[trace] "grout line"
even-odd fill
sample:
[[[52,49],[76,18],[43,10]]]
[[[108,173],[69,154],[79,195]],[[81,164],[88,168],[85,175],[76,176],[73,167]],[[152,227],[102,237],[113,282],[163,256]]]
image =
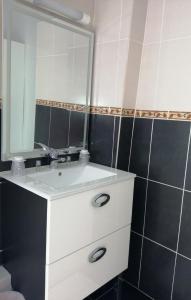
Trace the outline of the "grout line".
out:
[[[144,43],[144,46],[158,45],[160,44],[172,42],[182,40],[187,40],[191,39],[191,35],[187,35],[189,36],[178,37],[176,38],[162,39],[158,41],[156,41]]]
[[[111,169],[113,166],[114,153],[115,141],[115,137],[116,123],[116,117],[114,117],[113,124],[113,133],[112,148],[112,152],[111,165]]]
[[[131,232],[139,236],[139,237],[143,237],[142,238],[147,240],[161,247],[166,249],[167,250],[171,252],[176,253],[176,250],[174,250],[156,241],[144,235],[144,237],[142,234],[138,233],[135,231],[131,230]]]
[[[119,29],[118,38],[116,42],[118,43],[117,46],[116,66],[116,70],[115,87],[115,95],[117,99],[118,87],[117,89],[118,84],[119,74],[119,61],[120,57],[119,53],[120,47],[120,38],[122,25],[122,21],[123,5],[123,0],[120,0],[120,18]],[[115,164],[115,168],[117,168],[118,160],[119,144],[120,140],[121,124],[121,116],[120,114],[119,125],[118,133],[117,146],[116,153]],[[113,164],[112,165],[113,167]]]
[[[68,129],[68,133],[67,142],[69,148],[70,144],[70,138],[71,124],[71,110],[69,113],[69,118],[68,123],[69,121],[68,127],[69,125]]]
[[[166,249],[171,252],[176,253],[176,250],[170,249],[172,248],[167,247],[164,245],[148,237],[144,235],[144,237],[142,234],[138,233],[135,231],[131,230],[131,232],[139,236],[140,237],[141,237],[155,244],[156,244],[161,247]]]
[[[139,45],[143,45],[142,41],[140,41],[133,39],[129,37],[125,37],[123,38],[119,37],[118,39],[114,39],[106,41],[98,41],[97,40],[96,45],[99,45],[97,46],[106,44],[115,43],[119,41],[129,41],[129,43],[131,42]]]
[[[115,167],[116,169],[118,165],[118,161],[119,149],[120,140],[121,132],[121,122],[122,118],[120,115],[119,119],[119,123],[118,134],[117,144],[116,155]]]
[[[177,241],[176,254],[174,268],[173,274],[173,278],[171,292],[171,300],[172,300],[173,296],[174,286],[176,272],[176,268],[178,252],[179,242],[180,238],[180,234],[182,218],[183,209],[184,199],[185,190],[186,180],[187,171],[189,155],[190,146],[191,136],[191,124],[190,127],[189,137],[187,149],[186,163],[185,167],[184,180],[182,196],[181,207],[179,223],[178,236]]]
[[[149,181],[148,180],[150,168],[151,153],[152,145],[153,132],[154,124],[154,120],[152,120],[152,125],[151,130],[150,141],[149,158],[148,164],[147,177],[146,191],[145,200],[144,215],[143,232],[142,242],[141,249],[141,255],[140,260],[139,275],[138,284],[138,288],[140,287],[141,273],[142,265],[143,249],[144,236],[145,232],[146,218],[147,201],[148,191],[148,185]]]
[[[120,280],[120,276],[118,276],[117,289],[116,294],[117,292],[117,298],[116,296],[117,299],[115,300],[120,300],[121,296],[121,289]]]
[[[132,151],[133,140],[134,134],[135,121],[136,119],[134,114],[133,122],[132,131],[132,133],[130,147],[129,159],[128,164],[128,172],[130,168],[131,157]]]
[[[190,261],[191,261],[191,258],[188,257],[182,254],[178,253],[176,254],[180,256],[181,256],[181,257],[186,259]]]
[[[50,146],[50,135],[51,129],[52,115],[52,109],[50,106],[49,120],[49,126],[48,139],[48,146]]]
[[[148,180],[150,182],[156,183],[162,185],[172,188],[182,191],[183,191],[183,188],[181,188],[171,185],[158,181],[154,180],[148,178],[148,179],[144,177],[140,176],[136,176],[136,177],[141,179]],[[191,192],[191,191],[187,190],[184,191],[190,192]]]
[[[132,233],[140,237],[150,241],[151,242],[152,242],[160,246],[161,247],[166,249],[180,256],[190,261],[191,261],[191,258],[188,257],[178,252],[176,252],[176,250],[171,249],[167,247],[162,244],[161,244],[156,241],[151,239],[146,236],[143,237],[143,235],[133,230],[131,230]]]
[[[114,287],[112,287],[106,291],[101,295],[97,298],[95,299],[98,300],[102,298],[102,297],[111,291],[114,290]]]
[[[159,77],[161,69],[160,63],[161,55],[162,44],[161,43],[163,33],[164,21],[165,8],[166,6],[165,0],[163,0],[162,7],[162,16],[160,30],[160,34],[159,39],[160,41],[158,49],[157,58],[156,76],[155,80],[154,89],[154,100],[155,98],[154,104],[156,104],[157,95],[159,83]]]
[[[119,279],[128,285],[132,287],[147,297],[152,300],[154,300],[154,298],[150,296],[146,293],[140,289],[138,288],[134,285],[125,279],[123,278]]]
[[[161,244],[156,241],[155,241],[144,235],[144,238],[149,241],[161,247],[162,247],[171,252],[176,253],[176,251],[168,247],[166,247],[166,246]]]

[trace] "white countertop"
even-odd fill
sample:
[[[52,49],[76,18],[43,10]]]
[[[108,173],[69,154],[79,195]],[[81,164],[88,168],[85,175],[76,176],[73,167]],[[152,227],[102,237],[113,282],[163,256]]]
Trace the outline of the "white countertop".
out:
[[[111,168],[96,164],[90,163],[87,165],[93,167],[92,170],[94,169],[101,170],[109,172],[112,172],[112,176],[107,177],[90,181],[85,183],[75,184],[59,188],[55,188],[50,185],[45,184],[41,182],[41,183],[35,181],[35,177],[39,177],[42,174],[46,174],[46,176],[50,176],[52,171],[49,166],[40,167],[37,172],[37,168],[30,168],[26,169],[25,175],[21,177],[17,177],[12,175],[11,171],[0,172],[0,177],[5,179],[25,189],[46,199],[50,201],[65,197],[70,195],[75,194],[93,189],[99,187],[107,185],[114,184],[118,182],[125,181],[132,179],[136,177],[136,175],[131,173]],[[80,166],[78,162],[74,162],[69,165],[64,165],[63,167],[53,170],[64,174],[64,172],[68,172],[68,170],[76,172],[76,169]]]

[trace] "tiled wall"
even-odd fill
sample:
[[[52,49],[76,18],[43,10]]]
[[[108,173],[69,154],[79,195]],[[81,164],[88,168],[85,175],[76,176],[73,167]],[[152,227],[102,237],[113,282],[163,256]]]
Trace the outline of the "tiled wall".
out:
[[[191,20],[190,16],[191,6],[191,2],[186,0],[149,0],[148,5],[148,10],[142,57],[142,58],[138,92],[137,99],[137,109],[156,110],[160,110],[191,111],[190,101],[191,93],[190,77],[191,73],[190,69],[191,59]]]
[[[94,80],[92,105],[104,106],[123,107],[134,108],[135,106],[139,74],[142,48],[147,7],[147,0],[109,0],[95,0],[94,17],[94,24],[96,35],[95,60],[94,69]]]
[[[128,167],[121,164],[119,158],[119,167],[137,174],[135,189],[133,213],[130,257],[129,270],[123,274],[123,279],[129,282],[150,296],[155,299],[174,299],[181,300],[190,299],[191,295],[191,290],[188,278],[191,273],[191,265],[190,261],[191,257],[190,218],[191,188],[189,180],[190,178],[191,154],[190,141],[190,122],[136,118],[134,126],[132,145],[121,134],[121,138],[126,145],[126,150],[131,148],[130,162]],[[129,126],[125,126],[124,130],[122,120],[122,130],[129,132]],[[125,151],[119,151],[119,155],[125,156]]]
[[[36,105],[36,122],[35,129],[36,127],[35,138],[35,142],[40,142],[44,144],[57,149],[62,148],[66,148],[70,146],[83,146],[83,141],[85,118],[85,112],[71,111],[65,109],[53,107],[41,105]]]
[[[106,49],[102,56],[108,56],[108,63],[105,67],[103,75],[113,74],[106,77],[106,84],[99,84],[98,93],[93,95],[95,103],[101,105],[106,101],[104,105],[121,107],[135,108],[136,118],[126,117],[119,118],[120,143],[117,155],[112,155],[111,149],[116,148],[115,139],[114,120],[119,117],[105,116],[94,116],[101,129],[99,134],[93,135],[92,160],[109,165],[113,165],[112,160],[116,157],[118,168],[132,171],[138,175],[135,186],[131,241],[130,251],[129,270],[123,274],[121,279],[123,283],[128,282],[137,289],[145,293],[150,299],[173,300],[184,300],[191,299],[190,277],[191,273],[191,238],[190,219],[191,188],[190,184],[191,174],[190,117],[191,107],[190,100],[191,90],[190,79],[191,53],[190,49],[191,41],[190,37],[191,3],[186,0],[149,0],[146,22],[136,100],[136,105],[132,106],[125,92],[124,101],[117,97],[115,71],[116,61]],[[129,82],[120,80],[120,87],[125,90],[132,90]],[[101,147],[101,141],[104,137],[105,130],[105,147]],[[104,121],[104,118],[111,119],[111,125]],[[123,60],[125,65],[125,56],[119,52]],[[106,103],[110,96],[110,104]],[[113,5],[111,0],[108,5]],[[114,55],[114,47],[111,54]],[[131,299],[139,299],[138,296]],[[99,80],[95,82],[95,86]]]
[[[48,100],[55,99],[59,101],[75,102],[85,104],[86,100],[87,81],[89,53],[89,37],[84,36],[52,24],[43,21],[38,23],[37,30],[37,39],[36,78],[36,99],[46,99]]]
[[[128,283],[152,299],[163,300],[186,300],[191,298],[191,289],[189,280],[191,273],[191,239],[190,234],[191,220],[190,216],[191,212],[191,155],[190,134],[191,122],[137,118],[122,117],[121,124],[118,158],[118,168],[136,173],[137,175],[135,186],[130,253],[129,268],[121,277],[123,284]],[[91,145],[92,155],[92,160],[101,164],[111,165],[116,156],[111,150],[115,148],[116,138],[116,129],[114,124],[118,122],[118,117],[93,115],[92,126],[92,134],[93,148]],[[129,296],[129,299],[139,299],[135,298]]]

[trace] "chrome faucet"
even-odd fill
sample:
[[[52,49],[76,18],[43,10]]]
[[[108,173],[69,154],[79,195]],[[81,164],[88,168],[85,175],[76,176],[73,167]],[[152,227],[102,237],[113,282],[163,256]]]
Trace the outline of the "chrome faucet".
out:
[[[59,151],[46,145],[42,143],[35,142],[35,144],[39,145],[47,154],[51,159],[58,159],[59,153]]]

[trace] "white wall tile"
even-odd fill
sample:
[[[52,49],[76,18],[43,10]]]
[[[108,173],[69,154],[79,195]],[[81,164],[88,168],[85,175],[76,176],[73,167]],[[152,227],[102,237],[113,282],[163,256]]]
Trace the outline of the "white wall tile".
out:
[[[115,106],[119,107],[123,106],[133,108],[135,105],[140,67],[141,53],[145,27],[148,0],[95,0],[95,10],[94,23],[97,37],[96,40],[100,45],[96,47],[96,51],[94,69],[93,100],[93,105],[111,106]]]
[[[163,12],[164,2],[166,0],[149,0],[148,5],[147,17],[146,24],[144,40],[144,44],[156,42],[160,42],[161,37],[162,23]]]
[[[74,32],[72,35],[71,31],[67,30],[64,29],[64,28],[56,26],[54,26],[54,55],[57,54],[62,54],[66,53],[68,48],[74,47]]]
[[[131,34],[132,26],[131,27],[134,4],[134,0],[123,0],[122,5],[122,11],[121,28],[120,37],[121,39],[130,38]]]
[[[138,90],[137,97],[137,104],[136,102],[137,109],[155,109],[156,93],[157,76],[159,61],[159,57],[160,45],[158,44],[153,44],[151,45],[147,45],[143,46],[142,58],[141,65],[141,69],[140,73]]]
[[[117,40],[119,37],[120,28],[120,24],[121,10],[122,0],[96,0],[95,3],[94,25],[96,29],[96,41],[99,42],[105,42]]]
[[[116,87],[117,65],[117,60],[118,42],[110,42],[112,43],[101,44],[96,47],[95,59],[94,80],[93,103],[94,105],[98,105],[102,106],[106,105],[113,106],[118,106],[116,95]]]
[[[160,109],[173,110],[182,110],[191,111],[191,86],[190,82],[191,74],[191,38],[189,39],[185,39],[168,42],[162,44],[161,51],[159,79],[156,98],[157,100],[156,108],[160,110]]]
[[[191,36],[191,1],[189,0],[166,0],[165,13],[164,18],[163,39],[168,39],[181,38],[187,36]]]
[[[117,92],[117,96],[118,104],[119,102],[122,107],[130,108],[134,108],[136,103],[137,90],[138,86],[138,82],[140,67],[142,47],[143,46],[135,42],[129,42],[124,40],[120,42],[119,53],[119,64],[118,71]]]
[[[37,60],[36,79],[36,96],[37,100],[39,98],[44,99],[51,100],[51,99],[53,92],[53,77],[54,67],[53,58],[52,56],[50,57],[39,57]]]
[[[131,28],[130,37],[131,39],[136,41],[143,42],[145,29],[145,25],[147,13],[148,0],[134,0],[132,15],[131,20]]]
[[[54,25],[50,24],[46,22],[40,22],[38,23],[37,32],[37,55],[40,56],[52,55],[54,52]]]

